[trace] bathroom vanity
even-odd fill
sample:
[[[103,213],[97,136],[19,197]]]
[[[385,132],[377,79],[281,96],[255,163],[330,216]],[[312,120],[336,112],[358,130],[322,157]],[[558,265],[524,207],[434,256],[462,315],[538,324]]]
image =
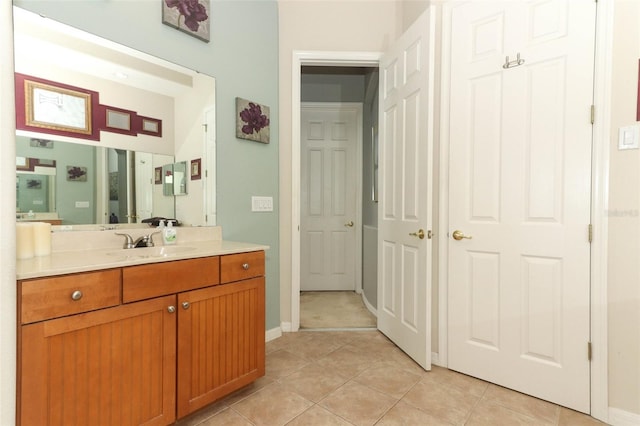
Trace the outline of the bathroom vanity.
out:
[[[75,246],[87,238],[75,232],[55,236],[52,256],[18,261],[18,418],[21,425],[65,424],[167,425],[254,381],[265,374],[265,246],[222,241],[219,228],[179,229],[181,241],[177,246],[119,250],[120,238],[111,231],[96,232],[103,241],[91,241],[93,247],[80,250],[59,250]]]

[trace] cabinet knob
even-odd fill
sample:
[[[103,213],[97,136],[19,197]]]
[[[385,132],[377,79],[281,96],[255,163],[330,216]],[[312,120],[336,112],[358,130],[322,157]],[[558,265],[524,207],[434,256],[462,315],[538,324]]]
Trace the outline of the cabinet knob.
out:
[[[243,270],[247,270],[249,269],[249,265],[248,263],[244,263],[243,265],[242,263],[242,268]]]
[[[173,307],[172,305],[167,308],[167,309],[169,313],[175,313],[176,309],[174,305]]]
[[[77,290],[73,292],[71,296],[72,300],[76,301],[80,300],[83,296],[83,293],[79,290]]]
[[[189,302],[185,301],[186,302],[182,302],[182,308],[186,310],[186,308],[187,310],[190,306]]]

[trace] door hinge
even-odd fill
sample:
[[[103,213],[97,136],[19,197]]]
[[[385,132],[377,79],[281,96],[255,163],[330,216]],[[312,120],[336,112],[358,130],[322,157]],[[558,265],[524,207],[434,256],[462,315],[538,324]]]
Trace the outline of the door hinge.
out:
[[[591,105],[590,118],[591,124],[594,124],[595,120],[595,105]]]
[[[202,124],[203,128],[204,126],[204,131],[207,132],[208,130],[208,124]]]
[[[592,359],[592,344],[591,342],[587,342],[587,356],[589,361],[593,360]]]
[[[589,224],[588,227],[588,239],[589,243],[591,243],[593,239],[593,228],[592,224]]]

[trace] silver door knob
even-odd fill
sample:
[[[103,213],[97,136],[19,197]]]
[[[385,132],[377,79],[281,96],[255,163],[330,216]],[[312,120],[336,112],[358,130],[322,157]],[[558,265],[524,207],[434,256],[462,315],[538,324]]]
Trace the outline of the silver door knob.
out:
[[[79,290],[77,290],[73,292],[71,296],[72,300],[76,301],[80,300],[83,296],[83,293]]]
[[[187,310],[190,306],[189,302],[185,301],[186,302],[182,302],[182,308],[186,310],[186,308]]]
[[[175,313],[176,311],[176,310],[175,306],[171,306],[173,305],[169,306],[168,305],[167,311],[170,313]]]
[[[452,235],[453,239],[458,240],[458,241],[464,239],[472,239],[472,236],[468,235],[465,235],[462,231],[458,230],[455,230]]]
[[[242,269],[244,270],[248,270],[250,266],[249,265],[248,263],[244,263],[243,265],[242,263]]]

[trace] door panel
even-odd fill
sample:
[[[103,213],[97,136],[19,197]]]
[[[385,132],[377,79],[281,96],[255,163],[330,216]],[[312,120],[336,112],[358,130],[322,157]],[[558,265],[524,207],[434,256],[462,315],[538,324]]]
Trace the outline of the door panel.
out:
[[[580,411],[589,412],[589,364],[586,351],[589,334],[589,255],[588,227],[590,220],[591,125],[589,115],[592,98],[593,42],[595,23],[595,3],[587,0],[552,0],[546,1],[467,3],[451,7],[451,56],[449,224],[451,237],[455,229],[472,238],[449,239],[449,367]],[[504,67],[506,57],[515,62],[518,56],[525,62]]]
[[[380,133],[383,137],[380,144],[380,197],[378,229],[378,328],[425,369],[430,369],[431,357],[430,343],[431,295],[431,239],[426,236],[431,228],[432,189],[433,57],[433,13],[429,8],[382,58],[380,66]]]

